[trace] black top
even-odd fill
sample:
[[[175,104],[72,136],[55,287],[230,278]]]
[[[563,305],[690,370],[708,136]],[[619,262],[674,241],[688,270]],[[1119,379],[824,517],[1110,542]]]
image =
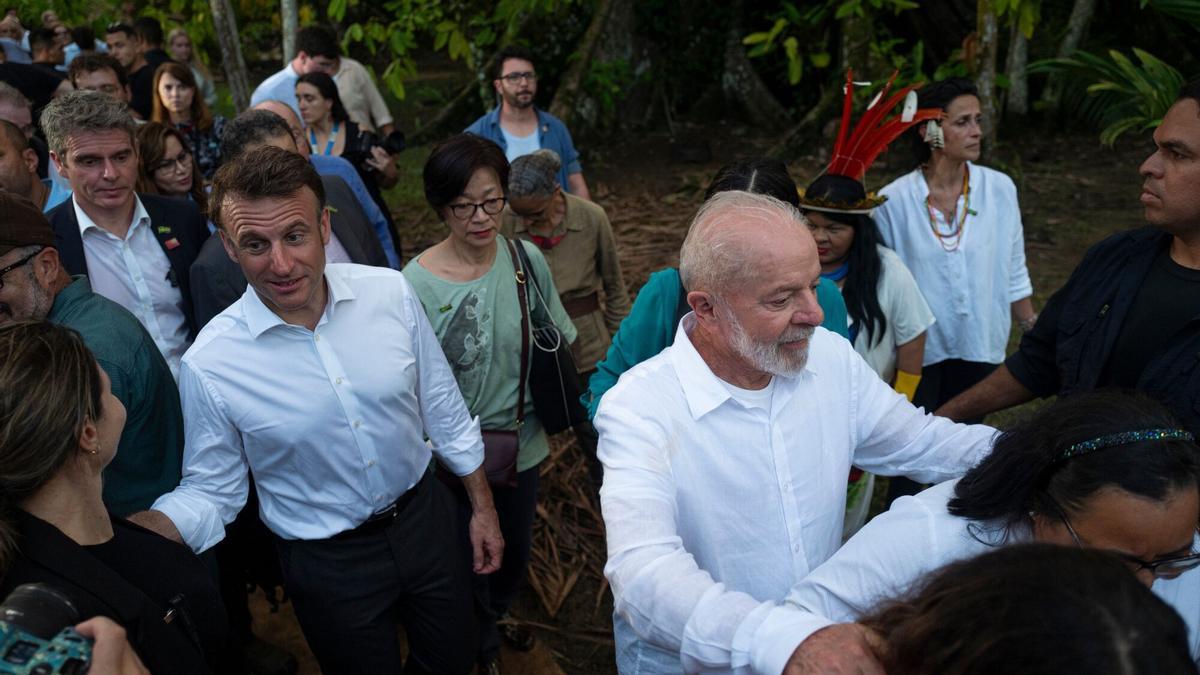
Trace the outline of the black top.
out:
[[[66,79],[67,75],[64,73],[56,69],[55,64],[49,63],[33,63],[31,65],[45,73],[59,80],[60,82]]]
[[[112,517],[114,539],[97,546],[80,546],[50,524],[18,509],[11,512],[18,533],[19,555],[0,581],[0,597],[6,597],[15,587],[27,583],[43,583],[67,595],[84,619],[106,615],[125,628],[129,641],[151,673],[209,673],[223,649],[227,622],[218,591],[207,568],[190,550],[120,518]]]
[[[149,120],[152,112],[153,94],[153,81],[155,72],[161,64],[172,60],[162,48],[155,48],[147,51],[142,55],[147,64],[130,75],[131,107],[141,115],[143,119]]]
[[[1065,285],[1049,299],[1035,327],[1022,337],[1019,348],[1004,363],[1015,379],[1037,396],[1066,395],[1107,385],[1133,382],[1134,388],[1166,404],[1190,432],[1200,435],[1200,316],[1194,299],[1196,287],[1191,271],[1183,270],[1186,280],[1175,273],[1182,271],[1163,265],[1168,279],[1154,280],[1156,263],[1173,240],[1171,235],[1153,227],[1115,234],[1090,248]],[[1137,364],[1112,365],[1118,360],[1135,360]]]
[[[1191,317],[1200,315],[1200,271],[1183,267],[1171,259],[1168,246],[1162,246],[1139,290],[1119,334],[1099,384],[1131,388],[1135,387],[1147,363],[1170,339],[1186,325]]]

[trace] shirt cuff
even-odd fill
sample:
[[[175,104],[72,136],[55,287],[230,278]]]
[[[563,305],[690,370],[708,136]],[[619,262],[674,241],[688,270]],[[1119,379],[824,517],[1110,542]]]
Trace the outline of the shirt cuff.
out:
[[[781,605],[773,608],[754,631],[750,652],[754,672],[766,675],[775,675],[782,674],[790,658],[798,646],[814,633],[836,622],[821,616],[803,611],[793,606]]]
[[[193,499],[179,493],[178,489],[161,496],[151,505],[150,509],[161,512],[170,519],[180,534],[184,542],[197,554],[202,553],[221,541],[225,535],[225,529],[213,507],[205,502],[196,503]]]
[[[436,458],[457,476],[462,477],[470,474],[482,466],[484,459],[484,448],[481,435],[479,418],[475,415],[465,430],[456,438],[440,442],[431,443]]]

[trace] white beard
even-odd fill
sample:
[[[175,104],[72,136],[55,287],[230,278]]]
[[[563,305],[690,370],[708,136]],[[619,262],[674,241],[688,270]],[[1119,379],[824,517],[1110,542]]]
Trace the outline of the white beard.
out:
[[[731,347],[736,354],[752,364],[759,371],[780,376],[791,376],[801,373],[807,364],[808,344],[802,350],[784,350],[781,345],[802,340],[810,340],[815,330],[813,327],[790,327],[775,342],[767,343],[757,342],[751,339],[738,320],[728,308],[721,307],[723,317],[728,323],[732,339]]]

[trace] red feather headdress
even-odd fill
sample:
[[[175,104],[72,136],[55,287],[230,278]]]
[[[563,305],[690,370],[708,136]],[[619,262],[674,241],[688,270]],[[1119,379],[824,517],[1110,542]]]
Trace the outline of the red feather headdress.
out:
[[[893,141],[912,126],[930,120],[940,119],[941,109],[916,109],[915,94],[916,84],[905,87],[889,97],[889,93],[899,72],[894,72],[883,89],[871,102],[855,127],[851,130],[851,116],[854,86],[852,70],[847,70],[846,82],[841,122],[831,161],[825,170],[826,174],[842,176],[861,182],[866,172],[881,152]],[[801,192],[801,207],[816,210],[865,213],[887,199],[869,193],[864,201],[854,204],[837,204],[821,199],[806,200]],[[902,101],[906,101],[902,113],[884,122],[884,118]]]

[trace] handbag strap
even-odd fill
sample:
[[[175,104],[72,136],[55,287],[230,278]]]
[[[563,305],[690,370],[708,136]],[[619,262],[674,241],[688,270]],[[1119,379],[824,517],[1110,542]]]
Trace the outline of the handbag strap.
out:
[[[543,294],[535,272],[526,252],[523,245],[517,247],[517,249],[521,262],[521,266],[524,268],[527,279],[531,281],[538,298],[543,301],[537,304],[542,310],[544,319],[546,324],[551,324],[555,323],[549,313],[549,311],[545,305],[545,297]]]
[[[516,420],[518,430],[522,427],[525,413],[525,395],[529,356],[530,320],[526,284],[527,280],[526,267],[523,263],[524,256],[519,254],[519,250],[513,240],[508,238],[507,242],[514,269],[521,315],[521,344],[517,418]]]

